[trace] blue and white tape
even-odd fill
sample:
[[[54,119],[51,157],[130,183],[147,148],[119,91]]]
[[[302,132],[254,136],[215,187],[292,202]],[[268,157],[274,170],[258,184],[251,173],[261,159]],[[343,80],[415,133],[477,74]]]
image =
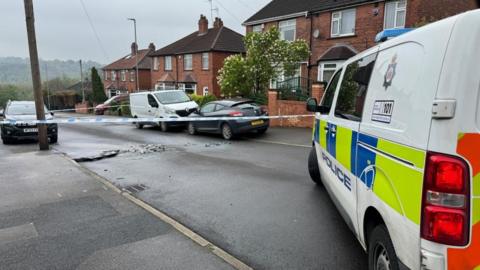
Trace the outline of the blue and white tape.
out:
[[[0,121],[0,125],[26,125],[49,124],[68,124],[89,123],[93,124],[98,123],[98,124],[105,123],[149,123],[172,122],[182,122],[205,121],[229,121],[238,120],[242,121],[269,120],[274,119],[303,118],[312,117],[315,115],[281,115],[279,116],[254,116],[232,117],[181,117],[159,118],[116,118],[94,117],[85,117],[83,118],[79,117],[59,118],[48,120],[7,120]]]

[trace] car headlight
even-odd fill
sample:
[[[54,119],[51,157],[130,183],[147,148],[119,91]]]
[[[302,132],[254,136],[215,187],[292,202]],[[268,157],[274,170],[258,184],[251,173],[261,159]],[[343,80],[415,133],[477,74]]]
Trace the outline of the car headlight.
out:
[[[170,108],[166,107],[165,108],[165,113],[170,114],[176,114],[176,111]]]

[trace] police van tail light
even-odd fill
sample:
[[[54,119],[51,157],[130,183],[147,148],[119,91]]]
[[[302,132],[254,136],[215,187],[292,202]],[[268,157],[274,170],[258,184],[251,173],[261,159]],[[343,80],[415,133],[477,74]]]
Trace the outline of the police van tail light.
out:
[[[442,154],[428,152],[424,180],[423,197],[421,231],[421,235],[424,239],[442,244],[457,246],[463,246],[467,245],[469,240],[470,206],[470,179],[468,166],[466,162],[459,158]]]

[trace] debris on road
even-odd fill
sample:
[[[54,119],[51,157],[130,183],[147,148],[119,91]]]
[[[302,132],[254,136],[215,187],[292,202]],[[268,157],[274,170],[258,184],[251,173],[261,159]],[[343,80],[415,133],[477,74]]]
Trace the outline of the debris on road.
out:
[[[74,158],[75,161],[79,163],[86,162],[91,162],[101,160],[107,158],[111,158],[117,156],[120,152],[120,150],[111,150],[107,151],[104,151],[97,155],[91,156],[86,157]]]

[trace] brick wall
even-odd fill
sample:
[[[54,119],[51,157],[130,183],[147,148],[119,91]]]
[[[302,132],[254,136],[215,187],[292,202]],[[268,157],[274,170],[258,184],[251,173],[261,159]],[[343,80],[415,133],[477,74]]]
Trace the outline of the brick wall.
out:
[[[431,22],[435,21],[473,9],[478,8],[477,1],[475,0],[409,0],[407,4],[407,10],[406,27],[412,27],[418,25],[418,23],[422,24]]]
[[[103,81],[104,87],[108,97],[108,91],[107,87],[113,84],[114,89],[124,89],[129,91],[130,93],[136,91],[136,83],[135,78],[136,70],[134,69],[132,70],[127,70],[126,71],[125,81],[122,81],[121,75],[122,71],[120,70],[116,70],[117,75],[115,81],[112,81],[111,74],[111,70],[107,70],[108,74],[108,81],[105,77]],[[141,69],[138,71],[139,75],[139,86],[140,90],[147,90],[151,89],[151,74],[150,70],[143,70]],[[130,72],[133,71],[133,82],[131,79]]]
[[[209,52],[209,66],[208,70],[203,70],[202,65],[202,53],[192,54],[193,62],[192,70],[184,70],[184,55],[172,56],[172,71],[164,71],[164,56],[159,57],[159,66],[158,70],[151,69],[151,84],[153,88],[160,78],[167,73],[178,82],[181,83],[185,76],[190,75],[197,81],[197,94],[202,96],[204,87],[208,87],[210,94],[215,94],[218,98],[221,94],[220,88],[217,81],[218,72],[223,66],[224,59],[233,54],[232,53],[218,52]]]

